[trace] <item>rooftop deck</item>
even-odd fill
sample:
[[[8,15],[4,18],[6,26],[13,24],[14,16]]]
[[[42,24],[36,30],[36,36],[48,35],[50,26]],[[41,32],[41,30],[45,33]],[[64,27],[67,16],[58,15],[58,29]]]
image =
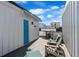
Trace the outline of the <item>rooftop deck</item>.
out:
[[[46,45],[48,40],[41,38],[40,38],[29,47],[27,48],[32,50],[36,51],[34,50],[39,50],[44,58],[45,54],[45,45]]]
[[[45,56],[45,45],[47,44],[48,40],[46,39],[44,39],[40,37],[40,38],[33,43],[27,48],[33,50],[31,51],[36,51],[36,50],[40,51],[40,52],[44,58]],[[24,57],[26,55],[27,47],[28,46],[24,46],[24,47],[18,49],[4,56],[5,57]],[[62,43],[61,47],[63,50],[65,54],[65,57],[70,57],[69,53],[65,45],[63,44]]]
[[[47,44],[48,40],[46,39],[40,38],[29,47],[27,48],[30,49],[31,49],[35,51],[35,50],[39,50],[43,56],[44,58],[45,54],[45,45]],[[70,57],[70,55],[65,45],[66,44],[62,44],[61,48],[62,48],[65,54],[65,57]]]

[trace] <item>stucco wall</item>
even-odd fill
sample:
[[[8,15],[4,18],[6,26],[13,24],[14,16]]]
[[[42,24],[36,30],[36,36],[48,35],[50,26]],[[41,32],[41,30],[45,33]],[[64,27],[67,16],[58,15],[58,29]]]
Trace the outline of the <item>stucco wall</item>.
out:
[[[23,18],[21,13],[23,12],[20,10],[20,9],[13,5],[7,2],[0,2],[0,56],[4,55],[22,46],[23,46]]]

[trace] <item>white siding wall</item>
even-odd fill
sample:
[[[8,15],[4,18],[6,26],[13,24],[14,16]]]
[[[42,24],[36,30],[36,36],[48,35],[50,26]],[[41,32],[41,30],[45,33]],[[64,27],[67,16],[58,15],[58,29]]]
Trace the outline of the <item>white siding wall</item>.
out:
[[[35,19],[27,13],[25,15],[25,19],[29,21],[29,42],[30,42],[38,38],[39,36],[39,21]],[[33,21],[33,26],[32,24]],[[37,27],[34,27],[35,26]]]
[[[78,56],[79,58],[79,16],[78,18],[79,12],[78,13],[79,9],[78,11],[79,7],[79,2],[69,2],[67,6],[63,15],[63,37],[65,44],[67,47],[72,57],[73,56]]]
[[[2,22],[0,20],[0,56],[2,56]],[[4,17],[0,16],[1,19]],[[1,12],[0,12],[1,14],[3,13]],[[1,7],[1,6],[0,5],[0,7]]]
[[[71,4],[70,2],[68,6],[67,4],[67,7],[64,13],[63,18],[63,38],[66,45],[69,51],[70,54],[71,52],[71,44],[70,46],[71,42],[70,44],[71,40],[71,31],[69,30],[71,30],[70,26],[71,28],[70,23],[71,25],[70,19],[71,21],[70,15],[71,17],[71,9],[70,4]],[[68,10],[67,11],[67,9],[68,9]]]
[[[4,55],[18,48],[23,46],[24,44],[24,42],[23,39],[24,41],[23,36],[23,24],[24,16],[22,16],[22,11],[17,7],[7,2],[0,2],[0,56]],[[26,20],[29,20],[29,42],[30,42],[38,38],[39,36],[39,28],[38,23],[39,25],[38,21],[33,18],[29,16],[25,16]],[[32,25],[31,22],[35,23]],[[34,27],[35,24],[36,27]]]
[[[15,6],[7,2],[0,2],[0,56],[4,55],[22,46],[23,46],[23,18],[21,13],[20,12],[22,11]]]
[[[30,19],[29,24],[29,42],[30,42],[38,38],[39,36],[39,30],[38,21],[35,21]],[[32,24],[33,21],[33,26]],[[34,27],[35,26],[37,27]]]
[[[77,56],[79,57],[79,2],[77,2],[77,7],[75,8],[78,8],[77,11],[77,19],[78,17],[77,22]]]
[[[35,37],[34,39],[37,39],[39,36],[39,25],[38,21],[34,21],[34,26],[37,26],[35,27],[34,28],[34,32],[35,34],[34,33]]]

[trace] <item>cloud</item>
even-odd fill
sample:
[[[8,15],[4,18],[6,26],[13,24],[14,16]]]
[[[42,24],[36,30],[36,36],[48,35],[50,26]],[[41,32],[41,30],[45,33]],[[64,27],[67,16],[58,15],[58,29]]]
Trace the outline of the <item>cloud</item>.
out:
[[[38,1],[33,2],[37,5],[46,6],[46,4],[44,2]]]
[[[28,3],[26,1],[22,1],[22,3]]]
[[[47,24],[45,25],[50,25],[51,23],[51,21],[44,21],[41,23]]]
[[[23,4],[27,3],[27,1],[14,1],[19,4]]]
[[[45,9],[45,11],[50,11],[50,9]]]
[[[63,5],[59,7],[63,8],[66,7],[64,6],[66,5]]]
[[[34,14],[35,14],[40,18],[41,18],[43,23],[48,25],[52,22],[60,22],[62,25],[62,14],[64,10],[64,5],[63,5],[59,7],[57,6],[53,6],[47,9],[38,8],[36,9],[30,9],[29,11],[33,13]]]
[[[53,15],[49,15],[48,13],[47,17],[49,18],[53,17]]]
[[[42,9],[30,9],[29,11],[33,13],[34,14],[43,14],[45,11]]]
[[[52,6],[51,9],[54,10],[59,9],[59,7],[57,6]]]
[[[37,16],[43,20],[46,18],[42,15]]]
[[[60,15],[55,18],[51,19],[53,23],[54,22],[60,22],[60,26],[62,26],[62,15]]]

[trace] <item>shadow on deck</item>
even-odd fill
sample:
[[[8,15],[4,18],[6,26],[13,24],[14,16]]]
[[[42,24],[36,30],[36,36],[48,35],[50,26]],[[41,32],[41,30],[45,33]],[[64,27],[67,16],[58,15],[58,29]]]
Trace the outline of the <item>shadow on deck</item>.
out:
[[[27,45],[17,49],[1,57],[24,57],[26,53],[27,50],[28,52],[28,49],[27,49],[30,45],[36,41],[35,39],[34,41],[33,41]]]

